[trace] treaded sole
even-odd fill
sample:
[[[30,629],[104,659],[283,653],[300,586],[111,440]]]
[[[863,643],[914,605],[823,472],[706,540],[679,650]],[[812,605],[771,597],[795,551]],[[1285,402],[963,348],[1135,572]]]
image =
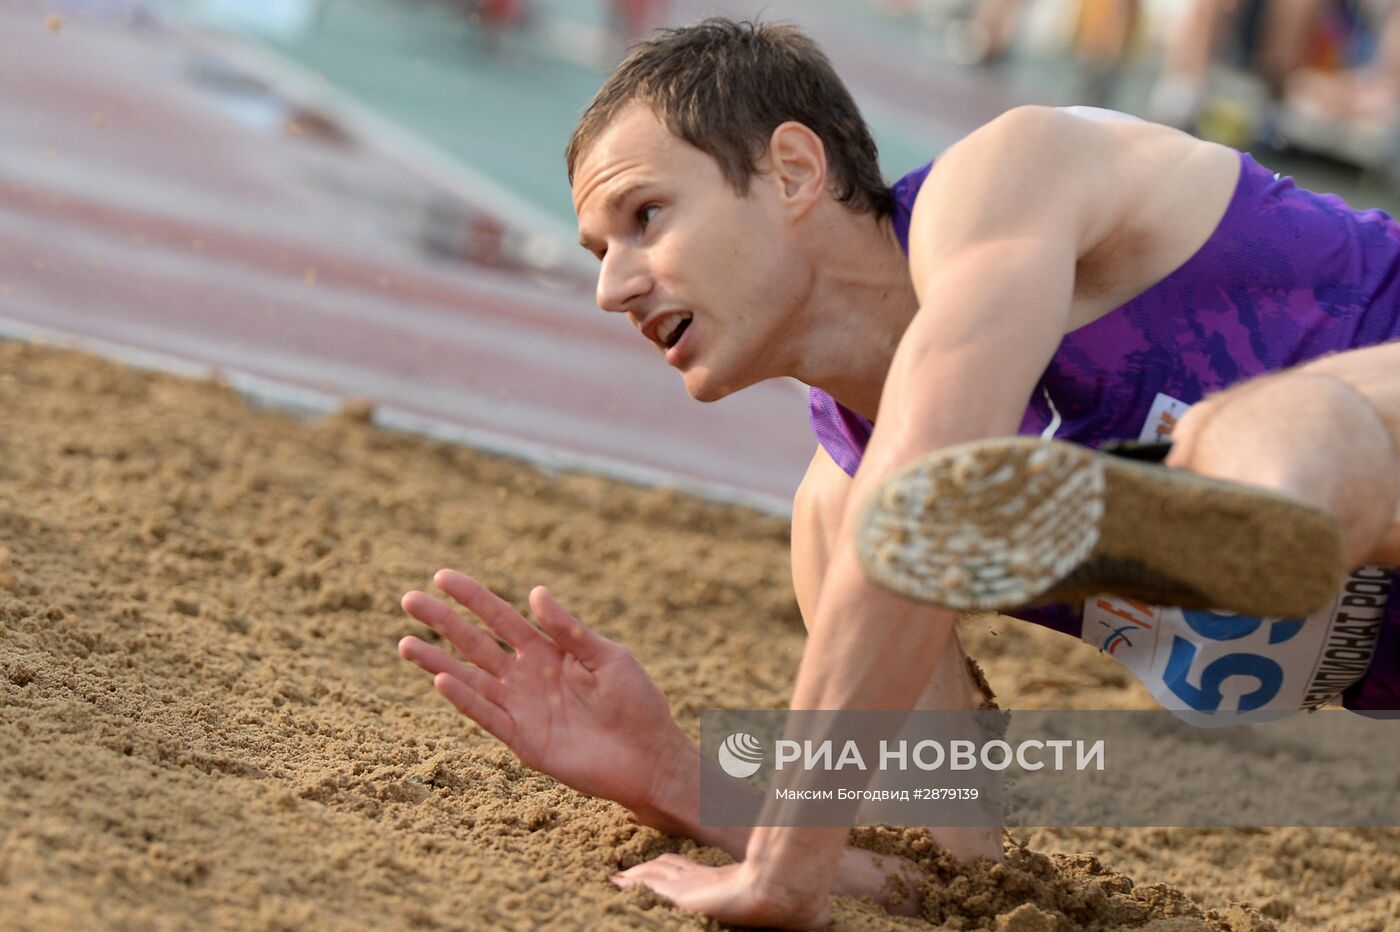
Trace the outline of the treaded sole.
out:
[[[857,528],[857,550],[868,573],[880,584],[905,596],[962,610],[1004,610],[1045,602],[1071,602],[1104,592],[1185,608],[1212,608],[1262,616],[1302,616],[1331,601],[1347,572],[1342,529],[1333,516],[1294,499],[1254,487],[1205,478],[1189,472],[1113,458],[1073,444],[1027,438],[998,438],[949,447],[905,466],[884,481],[863,510]]]

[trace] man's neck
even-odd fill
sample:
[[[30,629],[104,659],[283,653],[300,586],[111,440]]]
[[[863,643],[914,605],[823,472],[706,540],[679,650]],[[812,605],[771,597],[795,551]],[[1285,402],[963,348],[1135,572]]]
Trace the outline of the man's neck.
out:
[[[853,214],[841,205],[833,204],[833,217],[815,247],[813,288],[803,312],[803,342],[795,378],[829,393],[844,406],[874,421],[883,385],[897,345],[919,305],[909,273],[908,262],[889,217],[877,221],[870,216]]]

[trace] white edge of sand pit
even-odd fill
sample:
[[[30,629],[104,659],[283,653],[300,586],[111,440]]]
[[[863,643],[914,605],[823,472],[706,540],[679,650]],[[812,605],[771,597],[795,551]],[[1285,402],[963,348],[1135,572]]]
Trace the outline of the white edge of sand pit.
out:
[[[737,505],[785,519],[791,516],[791,502],[785,498],[763,495],[721,484],[696,480],[609,457],[581,453],[491,431],[473,428],[397,408],[352,394],[344,394],[286,382],[251,373],[90,336],[77,335],[0,317],[0,339],[79,350],[144,370],[161,372],[197,380],[221,380],[258,408],[287,412],[306,421],[333,413],[350,400],[367,400],[373,405],[372,424],[389,430],[422,436],[517,459],[551,473],[585,472],[649,488],[670,489],[720,504]]]

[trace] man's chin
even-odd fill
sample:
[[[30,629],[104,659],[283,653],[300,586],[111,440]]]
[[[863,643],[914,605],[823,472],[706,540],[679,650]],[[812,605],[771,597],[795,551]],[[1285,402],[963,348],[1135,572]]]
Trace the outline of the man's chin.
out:
[[[706,403],[716,401],[728,396],[744,386],[726,384],[728,380],[716,378],[714,373],[706,370],[692,369],[683,373],[683,380],[687,393],[695,400]]]

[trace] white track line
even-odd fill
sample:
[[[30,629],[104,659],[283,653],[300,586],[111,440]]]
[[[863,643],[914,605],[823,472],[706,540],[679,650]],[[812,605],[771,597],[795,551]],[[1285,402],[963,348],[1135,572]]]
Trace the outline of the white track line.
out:
[[[420,176],[528,234],[545,237],[571,247],[577,241],[573,227],[540,207],[536,203],[468,165],[430,141],[410,131],[332,85],[324,76],[281,54],[230,35],[203,30],[172,17],[161,24],[199,51],[225,59],[266,82],[277,94],[304,108],[322,113],[349,131],[360,143],[416,171]],[[596,274],[595,264],[576,248],[565,248],[561,256],[562,265],[591,277]]]
[[[518,459],[551,472],[589,472],[645,487],[668,488],[715,502],[742,506],[779,517],[791,517],[791,502],[785,498],[757,493],[722,484],[679,477],[666,471],[637,465],[611,457],[568,451],[489,430],[483,430],[375,402],[373,422],[382,428],[431,437]],[[83,350],[139,368],[199,380],[219,378],[258,407],[285,411],[305,419],[323,417],[334,412],[349,397],[157,351],[89,336],[59,331],[15,319],[0,317],[0,339],[9,339]]]

